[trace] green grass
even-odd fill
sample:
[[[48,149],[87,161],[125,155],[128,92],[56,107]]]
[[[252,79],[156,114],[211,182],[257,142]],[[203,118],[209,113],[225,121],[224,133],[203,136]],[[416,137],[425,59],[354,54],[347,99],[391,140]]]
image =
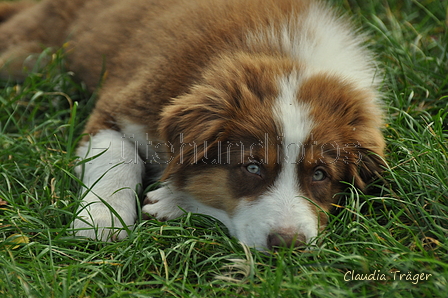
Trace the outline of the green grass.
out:
[[[394,1],[335,0],[336,5],[354,15],[355,21],[371,34],[371,47],[378,55],[386,79],[383,87],[387,119],[384,131],[388,143],[387,158],[389,165],[382,184],[378,183],[375,196],[366,196],[351,188],[347,193],[346,206],[330,217],[330,223],[322,238],[322,246],[312,251],[284,249],[270,255],[247,249],[228,236],[225,229],[211,218],[191,214],[183,218],[165,223],[154,221],[139,222],[129,238],[121,242],[107,243],[74,238],[67,232],[77,203],[77,181],[72,173],[75,162],[74,149],[94,100],[64,67],[60,53],[54,55],[50,65],[30,75],[22,85],[1,81],[0,92],[0,297],[329,297],[446,297],[448,290],[448,70],[448,2],[444,0]],[[353,280],[349,272],[360,274],[381,273],[386,280]],[[426,280],[405,280],[422,273],[432,275]]]

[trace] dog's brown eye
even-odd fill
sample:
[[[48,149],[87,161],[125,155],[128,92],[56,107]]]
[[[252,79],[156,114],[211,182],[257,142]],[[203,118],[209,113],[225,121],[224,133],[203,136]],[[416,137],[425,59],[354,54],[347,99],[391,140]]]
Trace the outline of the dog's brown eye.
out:
[[[247,171],[252,174],[260,175],[261,171],[261,169],[259,165],[257,164],[252,163],[252,164],[247,165],[246,168]]]
[[[323,181],[327,176],[326,172],[320,169],[318,169],[314,171],[313,177],[313,181]]]

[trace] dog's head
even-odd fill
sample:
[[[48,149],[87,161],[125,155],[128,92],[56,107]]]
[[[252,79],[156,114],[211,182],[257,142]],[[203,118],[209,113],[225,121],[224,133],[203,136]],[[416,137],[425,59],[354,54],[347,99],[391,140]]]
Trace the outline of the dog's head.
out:
[[[327,214],[338,199],[336,195],[346,187],[341,181],[349,182],[362,189],[375,174],[381,170],[384,141],[380,130],[381,122],[381,112],[377,105],[377,95],[370,89],[357,86],[355,82],[331,74],[319,73],[310,74],[304,66],[283,58],[242,54],[221,59],[206,72],[201,83],[193,87],[189,93],[175,99],[164,111],[160,126],[160,132],[164,139],[172,143],[176,151],[173,159],[168,165],[163,178],[172,181],[177,188],[217,211],[215,215],[219,220],[223,210],[230,232],[245,243],[262,249],[280,245],[297,245],[311,241],[326,224]]]

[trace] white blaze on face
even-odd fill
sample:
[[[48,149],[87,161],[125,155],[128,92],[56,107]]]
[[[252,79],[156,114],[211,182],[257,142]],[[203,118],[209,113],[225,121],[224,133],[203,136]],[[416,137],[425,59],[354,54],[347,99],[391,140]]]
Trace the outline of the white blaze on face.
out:
[[[312,2],[308,9],[299,15],[291,15],[290,19],[282,24],[279,29],[269,26],[258,31],[247,35],[247,41],[249,45],[256,48],[260,44],[269,44],[287,55],[292,59],[306,65],[305,71],[309,77],[314,74],[325,73],[336,75],[353,83],[361,89],[374,87],[381,83],[381,74],[377,68],[368,49],[363,45],[366,38],[355,29],[346,18],[340,17],[331,9],[319,1]]]
[[[297,74],[293,73],[279,80],[279,95],[274,110],[275,120],[281,125],[280,130],[282,134],[282,157],[279,161],[281,165],[281,170],[276,179],[273,186],[265,193],[256,199],[251,201],[242,199],[233,219],[236,237],[246,244],[260,248],[266,248],[268,235],[272,233],[291,233],[304,235],[308,241],[317,236],[318,228],[317,214],[313,212],[311,203],[302,197],[298,176],[298,164],[303,153],[303,145],[311,131],[313,123],[309,115],[309,107],[297,101],[297,91],[300,84]]]

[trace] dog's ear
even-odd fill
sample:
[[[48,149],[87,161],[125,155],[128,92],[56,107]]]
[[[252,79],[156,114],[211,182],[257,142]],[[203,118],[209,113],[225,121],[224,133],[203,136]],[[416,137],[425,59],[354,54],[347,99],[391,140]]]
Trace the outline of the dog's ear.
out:
[[[163,140],[169,143],[172,148],[173,156],[161,180],[167,179],[173,173],[179,170],[179,167],[196,163],[203,157],[205,152],[210,152],[209,148],[214,147],[219,140],[225,130],[227,121],[225,104],[212,89],[202,86],[196,86],[190,93],[177,97],[167,106],[163,110],[159,124],[159,132]]]
[[[347,177],[347,181],[354,183],[354,186],[362,190],[366,190],[367,185],[372,182],[376,179],[379,178],[384,171],[386,164],[383,158],[380,154],[368,149],[364,148],[360,148],[357,153],[359,158],[354,162],[349,163],[349,172],[348,170],[349,177]]]

